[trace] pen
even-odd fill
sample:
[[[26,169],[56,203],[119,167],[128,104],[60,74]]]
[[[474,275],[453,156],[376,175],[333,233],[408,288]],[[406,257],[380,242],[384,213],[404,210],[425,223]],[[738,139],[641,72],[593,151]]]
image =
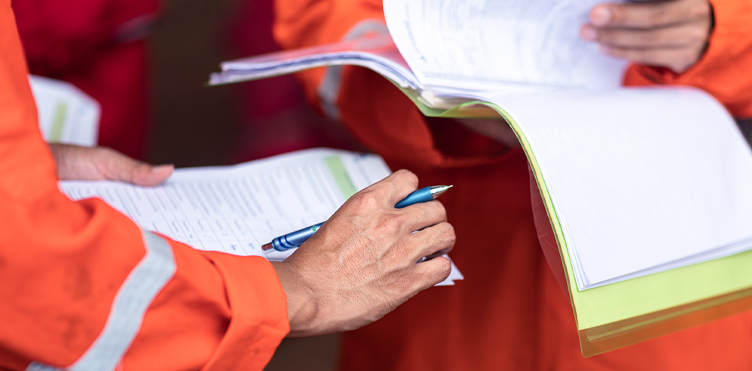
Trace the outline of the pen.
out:
[[[323,222],[287,234],[273,239],[273,241],[262,246],[262,251],[274,250],[279,251],[284,251],[300,246],[316,232],[324,223]],[[411,193],[402,200],[395,204],[395,208],[403,208],[414,204],[431,201],[437,198],[453,186],[440,185],[421,188]]]

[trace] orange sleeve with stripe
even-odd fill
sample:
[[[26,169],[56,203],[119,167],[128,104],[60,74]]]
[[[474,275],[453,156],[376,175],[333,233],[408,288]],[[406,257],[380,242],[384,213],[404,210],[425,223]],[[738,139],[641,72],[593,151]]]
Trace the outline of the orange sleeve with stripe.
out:
[[[677,74],[665,68],[656,68],[640,65],[630,66],[625,79],[625,85],[686,85],[700,88],[710,93],[723,104],[736,118],[752,118],[752,2],[745,0],[710,0],[714,10],[715,26],[710,36],[707,49],[699,61],[683,74]]]
[[[181,244],[141,230],[130,220],[99,200],[72,202],[58,190],[55,165],[38,129],[36,111],[27,78],[27,72],[9,0],[0,0],[0,160],[0,320],[0,369],[23,370],[85,369],[184,370],[262,369],[289,328],[285,295],[271,265],[265,259],[196,251]]]

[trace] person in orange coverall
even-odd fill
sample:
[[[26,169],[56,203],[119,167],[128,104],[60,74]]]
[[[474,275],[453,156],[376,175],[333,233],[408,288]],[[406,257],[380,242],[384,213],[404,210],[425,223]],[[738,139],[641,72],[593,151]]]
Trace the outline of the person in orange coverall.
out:
[[[348,67],[343,69],[311,70],[299,74],[309,99],[325,113],[340,120],[363,143],[384,157],[391,167],[408,167],[427,184],[440,183],[454,184],[454,192],[441,199],[452,218],[459,241],[452,258],[465,275],[465,280],[454,286],[423,293],[374,324],[343,334],[340,370],[408,370],[413,371],[464,370],[751,370],[752,362],[752,313],[743,313],[589,358],[581,356],[572,308],[541,251],[531,208],[531,192],[538,193],[531,185],[526,157],[499,124],[489,125],[466,119],[462,122],[488,135],[483,137],[467,129],[461,122],[423,117],[413,103],[384,78],[364,68]],[[630,85],[682,84],[700,87],[715,95],[737,118],[752,117],[752,17],[748,0],[713,0],[714,19],[707,1],[679,0],[648,4],[601,4],[581,31],[584,39],[600,42],[605,52],[655,66],[637,65],[630,67],[625,82]],[[276,37],[287,50],[328,43],[370,32],[384,32],[382,3],[378,0],[277,0]],[[681,38],[688,31],[691,37]]]
[[[313,335],[356,328],[379,318],[420,291],[448,277],[451,263],[443,257],[415,265],[421,257],[453,246],[455,236],[440,202],[430,202],[397,210],[393,205],[417,187],[418,179],[410,172],[400,171],[350,198],[309,241],[282,263],[270,263],[261,257],[243,257],[197,250],[144,230],[97,198],[74,203],[57,189],[57,179],[113,179],[145,186],[159,184],[171,174],[172,166],[151,167],[106,148],[87,148],[55,144],[49,146],[42,140],[10,0],[0,1],[0,213],[0,370],[262,370],[283,337]]]

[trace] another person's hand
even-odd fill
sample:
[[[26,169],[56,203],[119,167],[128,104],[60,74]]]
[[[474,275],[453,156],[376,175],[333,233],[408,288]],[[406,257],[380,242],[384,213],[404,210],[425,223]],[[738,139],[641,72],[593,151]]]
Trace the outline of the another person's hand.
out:
[[[712,11],[708,0],[667,0],[663,1],[635,2],[619,4],[600,4],[594,7],[590,14],[590,24],[583,25],[580,30],[580,36],[585,40],[599,43],[603,52],[615,57],[646,65],[666,67],[677,73],[684,72],[698,61],[705,49],[712,28]]]
[[[173,165],[154,166],[135,160],[112,149],[103,147],[97,147],[91,148],[65,144],[51,143],[49,146],[57,165],[59,180],[111,180],[120,181],[142,186],[153,186],[163,183],[171,174],[174,169]]]
[[[291,336],[309,336],[355,329],[377,320],[419,292],[447,278],[451,269],[451,262],[443,256],[417,264],[421,258],[443,250],[448,252],[455,243],[454,229],[446,221],[445,208],[437,201],[418,204],[395,210],[394,205],[417,188],[418,180],[415,174],[402,170],[354,195],[324,224],[320,230],[285,261],[273,263],[287,296]]]

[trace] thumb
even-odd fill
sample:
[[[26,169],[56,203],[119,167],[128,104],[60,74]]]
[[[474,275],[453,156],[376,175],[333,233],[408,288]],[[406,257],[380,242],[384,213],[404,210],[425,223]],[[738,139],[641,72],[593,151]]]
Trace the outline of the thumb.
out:
[[[102,161],[103,165],[102,172],[106,179],[125,182],[141,186],[155,186],[160,184],[167,180],[174,170],[174,165],[163,165],[155,166],[135,160],[118,152],[112,151],[107,151],[107,158]]]

